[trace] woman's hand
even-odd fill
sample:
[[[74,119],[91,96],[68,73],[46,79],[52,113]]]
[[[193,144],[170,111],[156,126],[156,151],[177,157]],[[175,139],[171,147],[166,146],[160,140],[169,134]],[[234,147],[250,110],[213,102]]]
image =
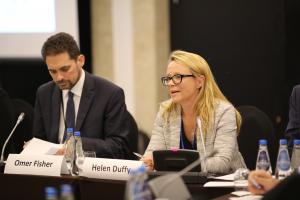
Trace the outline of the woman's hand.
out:
[[[271,174],[269,172],[262,170],[257,170],[250,172],[248,179],[248,189],[251,193],[260,195],[265,193],[275,187],[279,182],[277,179],[273,178]]]
[[[154,169],[153,159],[152,156],[146,156],[148,157],[143,157],[142,156],[141,161],[143,161],[143,162],[149,171],[153,171]]]

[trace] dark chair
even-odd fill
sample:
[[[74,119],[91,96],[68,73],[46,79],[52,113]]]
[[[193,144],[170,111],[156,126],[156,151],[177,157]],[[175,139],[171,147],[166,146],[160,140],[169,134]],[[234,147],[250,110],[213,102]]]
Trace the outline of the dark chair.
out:
[[[278,142],[276,138],[274,128],[272,123],[268,116],[262,111],[256,107],[247,105],[244,105],[237,108],[240,113],[242,117],[242,124],[240,132],[238,137],[238,141],[239,149],[243,157],[248,168],[252,170],[255,169],[258,150],[259,139],[266,139],[268,142],[268,149],[273,170],[274,170],[275,166],[276,159],[278,147]]]
[[[14,112],[13,105],[9,96],[0,86],[0,153],[1,155],[2,148],[12,129],[13,129],[14,123]],[[10,140],[7,145],[5,151],[5,157],[7,157],[8,153],[15,152],[14,148],[12,144],[12,140]]]
[[[145,154],[144,153],[149,143],[150,139],[148,135],[143,131],[140,130],[139,132],[138,139],[138,148],[137,152],[141,154]]]
[[[23,121],[22,121],[16,129],[14,134],[11,139],[14,145],[15,151],[16,153],[20,153],[23,149],[24,141],[29,141],[32,137],[32,132],[33,120],[34,110],[32,105],[21,99],[12,99],[12,103],[14,108],[14,121],[16,122],[20,113],[24,112],[25,114]]]
[[[129,139],[130,152],[129,159],[137,160],[141,159],[132,153],[135,152],[136,152],[140,154],[144,154],[149,142],[149,138],[145,132],[138,129],[137,123],[136,122],[133,116],[128,112],[130,132]]]
[[[129,143],[130,151],[128,157],[128,159],[132,159],[135,160],[137,159],[133,152],[137,152],[138,146],[137,148],[138,140],[138,127],[136,122],[133,116],[128,112],[128,117],[130,133],[129,136]]]

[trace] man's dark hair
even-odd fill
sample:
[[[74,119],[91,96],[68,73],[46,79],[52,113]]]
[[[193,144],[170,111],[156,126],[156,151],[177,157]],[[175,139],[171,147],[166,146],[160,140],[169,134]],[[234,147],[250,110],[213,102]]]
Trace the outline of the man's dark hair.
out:
[[[75,60],[80,55],[80,51],[78,46],[76,42],[73,37],[69,34],[68,33],[60,32],[48,38],[46,42],[43,45],[41,52],[43,59],[46,60],[46,56],[53,55],[55,55],[66,52],[69,54],[70,58]]]

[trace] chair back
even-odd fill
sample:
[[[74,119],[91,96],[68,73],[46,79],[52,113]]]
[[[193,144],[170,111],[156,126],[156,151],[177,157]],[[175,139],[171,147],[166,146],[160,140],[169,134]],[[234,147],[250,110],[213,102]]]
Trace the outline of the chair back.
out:
[[[4,144],[10,133],[13,128],[14,124],[14,114],[13,105],[9,96],[5,90],[0,87],[0,152],[2,149]],[[7,157],[8,153],[16,153],[12,144],[12,140],[10,139],[6,147],[4,156]],[[1,151],[0,153],[1,155]]]
[[[150,139],[149,137],[144,131],[140,130],[139,132],[138,139],[138,153],[143,154],[144,154],[147,147],[149,143]]]
[[[241,113],[242,119],[242,123],[240,132],[238,137],[238,141],[239,149],[243,157],[248,168],[252,170],[255,169],[259,143],[259,139],[266,139],[268,142],[268,149],[273,171],[275,167],[276,158],[278,147],[278,142],[276,139],[274,128],[272,123],[268,116],[261,110],[256,107],[248,105],[238,106],[237,110]]]
[[[130,130],[129,137],[129,145],[130,151],[128,157],[128,159],[131,159],[136,160],[136,156],[132,153],[135,152],[137,152],[138,147],[138,127],[136,122],[133,116],[128,111],[128,115],[129,129]]]
[[[25,114],[23,121],[22,121],[16,129],[14,134],[11,138],[14,144],[15,150],[18,154],[19,153],[23,150],[24,141],[28,141],[33,137],[32,135],[33,123],[34,109],[32,105],[25,101],[21,99],[12,99],[12,102],[14,109],[15,122],[16,122],[20,113],[24,112]]]
[[[148,135],[143,131],[138,129],[138,126],[133,116],[128,112],[130,132],[129,139],[130,151],[129,159],[137,160],[141,159],[139,158],[132,153],[135,152],[136,152],[140,154],[144,154],[146,148],[147,148],[149,141],[150,140]]]

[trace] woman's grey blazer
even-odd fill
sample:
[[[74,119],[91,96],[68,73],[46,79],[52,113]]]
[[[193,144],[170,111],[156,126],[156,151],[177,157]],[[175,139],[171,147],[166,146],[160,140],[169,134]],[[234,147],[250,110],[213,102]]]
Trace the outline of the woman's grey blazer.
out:
[[[243,158],[238,149],[236,117],[235,108],[227,102],[221,101],[216,105],[213,123],[204,140],[204,146],[198,130],[197,139],[197,149],[200,155],[200,158],[204,158],[206,150],[206,155],[212,154],[214,155],[203,160],[201,164],[202,170],[214,173],[220,173],[224,174],[233,172],[237,169],[246,167]],[[181,110],[179,108],[171,114],[169,119],[167,122],[163,117],[163,110],[161,106],[156,118],[150,141],[145,153],[145,157],[151,155],[153,150],[161,150],[173,148],[179,148],[181,124]]]

